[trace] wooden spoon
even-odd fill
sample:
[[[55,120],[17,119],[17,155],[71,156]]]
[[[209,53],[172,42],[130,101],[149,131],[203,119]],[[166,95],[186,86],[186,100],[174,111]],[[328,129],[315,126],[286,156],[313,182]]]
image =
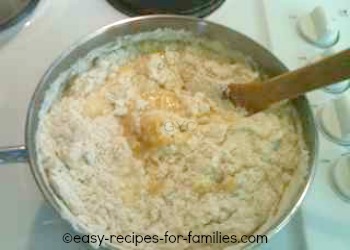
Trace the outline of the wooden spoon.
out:
[[[337,54],[333,55],[315,63],[299,69],[297,70],[285,73],[276,77],[270,78],[263,82],[256,82],[240,84],[230,84],[224,94],[229,97],[235,104],[244,108],[251,114],[261,111],[267,108],[272,104],[287,99],[294,98],[307,92],[325,86],[350,78],[350,48]]]

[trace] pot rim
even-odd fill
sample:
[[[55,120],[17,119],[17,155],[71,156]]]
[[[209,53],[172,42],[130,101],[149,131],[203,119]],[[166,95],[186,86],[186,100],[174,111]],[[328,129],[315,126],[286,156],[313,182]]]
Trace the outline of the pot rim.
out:
[[[285,71],[289,71],[287,67],[269,51],[258,43],[245,35],[228,27],[206,20],[194,17],[164,14],[148,15],[128,18],[106,25],[83,37],[70,46],[53,61],[42,77],[39,83],[36,87],[31,99],[27,113],[25,129],[25,144],[29,152],[29,162],[31,171],[38,186],[44,197],[61,217],[67,220],[71,226],[73,224],[62,215],[62,209],[54,197],[56,195],[51,188],[48,188],[40,171],[38,165],[35,161],[36,157],[35,138],[31,133],[34,125],[32,121],[36,110],[40,108],[41,102],[38,101],[41,90],[47,83],[48,78],[58,65],[78,47],[103,34],[109,30],[125,24],[152,19],[156,20],[169,19],[175,19],[179,21],[189,21],[196,22],[200,25],[214,25],[225,29],[232,33],[236,33],[248,40],[252,41],[256,45],[269,54],[276,60]],[[312,142],[313,150],[309,150],[310,156],[308,167],[308,173],[303,191],[299,195],[291,209],[287,209],[274,224],[269,227],[264,233],[269,239],[278,232],[289,222],[301,205],[313,181],[316,171],[316,160],[318,157],[319,140],[314,116],[309,103],[305,96],[301,96],[296,99],[301,100],[305,103],[305,107],[309,116],[309,122],[313,128]],[[249,249],[254,248],[262,243],[247,243],[243,249]],[[109,244],[108,247],[114,247]]]

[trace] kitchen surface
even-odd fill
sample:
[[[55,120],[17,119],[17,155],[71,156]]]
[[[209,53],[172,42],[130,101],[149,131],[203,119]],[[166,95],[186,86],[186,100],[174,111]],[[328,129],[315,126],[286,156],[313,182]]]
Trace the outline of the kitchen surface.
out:
[[[115,9],[107,0],[40,0],[31,12],[12,26],[0,31],[0,147],[20,145],[24,145],[24,132],[26,112],[32,94],[41,77],[55,59],[71,45],[79,39],[105,25],[127,18],[126,12]],[[335,171],[336,162],[349,151],[349,144],[345,137],[349,134],[333,131],[339,124],[350,123],[350,105],[346,98],[349,93],[350,82],[346,81],[326,89],[317,90],[307,95],[319,125],[320,148],[315,178],[300,208],[291,221],[266,244],[257,248],[265,250],[293,249],[318,250],[328,249],[347,250],[350,245],[350,203],[346,196],[346,183],[341,179],[346,175]],[[244,1],[225,0],[209,15],[203,18],[221,24],[245,34],[270,50],[292,70],[350,46],[350,2],[346,0],[312,0],[308,1],[296,0],[248,0]],[[55,249],[89,249],[87,244],[63,243],[62,236],[68,232],[75,234],[68,224],[62,220],[43,198],[35,183],[27,163],[0,164],[0,196],[1,200],[0,227],[0,240],[3,249],[38,250]],[[327,111],[328,105],[334,103],[334,111]],[[343,104],[336,105],[339,98],[345,98]],[[336,111],[344,115],[333,116]],[[320,22],[324,27],[318,28]],[[328,33],[322,38],[320,34]],[[344,167],[349,166],[345,160]],[[332,121],[332,125],[327,124]]]

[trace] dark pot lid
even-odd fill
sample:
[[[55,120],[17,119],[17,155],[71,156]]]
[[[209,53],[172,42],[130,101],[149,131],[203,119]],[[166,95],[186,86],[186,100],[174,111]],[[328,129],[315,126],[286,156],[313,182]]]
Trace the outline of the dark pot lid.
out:
[[[19,22],[29,15],[35,8],[40,0],[0,0],[0,31],[10,27]]]
[[[149,0],[145,1],[137,0],[107,0],[111,5],[123,13],[130,16],[142,15],[155,14],[175,14],[193,16],[200,17],[204,17],[208,15],[217,9],[226,0]]]

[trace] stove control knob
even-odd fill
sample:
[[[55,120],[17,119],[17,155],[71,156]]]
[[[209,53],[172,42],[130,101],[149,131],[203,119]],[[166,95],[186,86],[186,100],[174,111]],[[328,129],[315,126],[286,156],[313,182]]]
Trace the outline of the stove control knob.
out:
[[[301,17],[298,21],[298,28],[303,38],[315,45],[322,48],[326,48],[331,47],[337,43],[339,39],[340,34],[338,29],[334,27],[330,18],[327,14],[324,8],[320,6],[318,6],[310,13]]]

